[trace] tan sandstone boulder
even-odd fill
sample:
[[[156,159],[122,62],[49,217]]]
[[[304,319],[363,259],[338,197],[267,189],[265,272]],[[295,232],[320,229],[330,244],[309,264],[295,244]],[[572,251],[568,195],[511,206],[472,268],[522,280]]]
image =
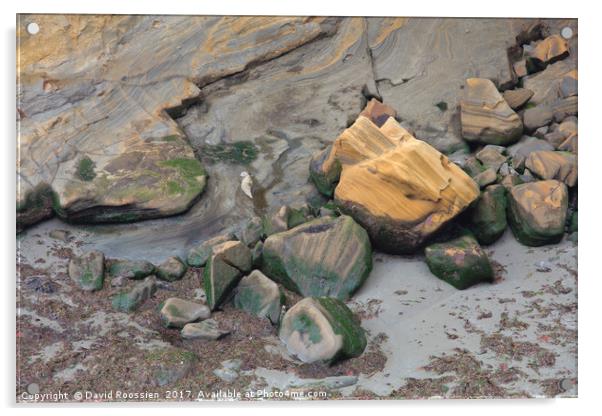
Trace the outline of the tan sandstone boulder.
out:
[[[466,82],[466,91],[465,96],[461,103],[461,121],[463,137],[469,141],[476,141],[489,144],[506,145],[516,142],[522,134],[523,126],[521,119],[511,108],[498,91],[491,80],[478,78],[468,78]]]
[[[391,118],[380,128],[362,116],[334,142],[331,157],[341,165],[341,175],[334,194],[335,200],[343,212],[351,216],[367,230],[374,245],[384,251],[395,253],[412,252],[421,246],[428,237],[463,210],[479,196],[479,188],[469,176],[445,156],[425,142],[416,139]]]
[[[545,179],[555,179],[565,183],[567,186],[572,187],[577,183],[577,156],[568,152],[550,151],[537,151],[530,154],[526,161],[526,166],[529,170],[540,178]]]

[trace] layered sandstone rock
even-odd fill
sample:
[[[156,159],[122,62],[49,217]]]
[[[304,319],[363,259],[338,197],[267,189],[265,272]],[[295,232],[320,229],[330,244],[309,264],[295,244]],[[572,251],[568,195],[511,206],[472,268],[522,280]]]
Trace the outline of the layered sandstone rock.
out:
[[[533,50],[528,53],[527,65],[532,66],[534,70],[544,69],[547,65],[562,59],[569,55],[569,47],[568,42],[559,35],[552,35],[538,42],[533,49]]]
[[[333,19],[297,17],[140,16],[95,15],[20,15],[17,30],[19,70],[18,88],[19,140],[17,212],[21,228],[55,212],[67,220],[94,222],[122,222],[177,214],[189,208],[204,190],[207,176],[180,128],[170,116],[199,98],[200,87],[219,78],[242,71],[250,64],[270,60],[332,31],[335,27]],[[42,28],[36,35],[29,35],[25,28],[33,20]]]
[[[503,93],[503,97],[509,106],[514,110],[518,109],[527,103],[532,96],[533,96],[534,92],[528,89],[524,88],[518,88],[513,90],[508,90]]]
[[[537,151],[530,154],[525,163],[526,167],[533,173],[542,179],[555,179],[564,183],[570,187],[574,186],[577,182],[578,173],[577,158],[575,155],[567,152],[551,151]]]
[[[346,215],[334,218],[321,218],[306,223],[287,231],[270,236],[265,240],[262,258],[262,271],[271,278],[282,284],[287,288],[304,296],[328,296],[346,300],[364,283],[372,268],[372,249],[367,233],[351,218]]]
[[[463,210],[479,196],[478,187],[470,177],[438,151],[426,143],[416,139],[391,118],[380,128],[364,117],[359,117],[357,121],[338,138],[333,145],[332,159],[341,165],[341,177],[334,193],[335,201],[344,212],[351,216],[367,230],[374,245],[383,250],[395,253],[412,252],[443,225]]]
[[[465,96],[461,103],[461,120],[463,137],[467,140],[499,145],[507,145],[517,141],[522,133],[523,127],[521,119],[509,106],[490,80],[479,78],[468,78],[466,82],[466,89]]]
[[[562,238],[566,221],[568,202],[568,192],[565,184],[555,180],[546,180],[517,185],[511,188],[509,194],[509,202],[508,217],[513,233],[521,243],[531,246],[539,246],[559,242]]]

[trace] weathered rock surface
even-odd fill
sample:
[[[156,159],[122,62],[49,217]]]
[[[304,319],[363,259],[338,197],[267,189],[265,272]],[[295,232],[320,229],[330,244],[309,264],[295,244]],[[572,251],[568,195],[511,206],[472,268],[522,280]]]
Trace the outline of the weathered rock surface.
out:
[[[113,308],[122,312],[131,312],[137,309],[140,305],[153,296],[157,289],[157,282],[155,276],[149,276],[142,281],[137,283],[130,291],[121,293],[113,297],[112,302]]]
[[[138,280],[142,279],[154,273],[155,268],[153,264],[144,260],[132,260],[121,259],[117,260],[113,260],[108,268],[108,274],[113,278],[123,277],[124,278]]]
[[[414,251],[433,233],[463,210],[478,197],[478,188],[472,179],[457,166],[428,144],[414,138],[391,117],[380,129],[364,117],[359,117],[357,121],[338,138],[334,145],[335,153],[342,166],[341,177],[335,191],[335,201],[342,211],[351,216],[367,230],[374,246],[387,252],[398,253]]]
[[[544,68],[548,65],[569,56],[569,47],[568,42],[559,35],[552,35],[538,42],[533,49],[533,50],[528,53],[527,66],[530,67],[534,67],[533,72]]]
[[[96,291],[102,289],[104,281],[104,253],[97,251],[92,251],[82,255],[72,258],[69,263],[68,270],[69,275],[79,286],[82,290],[89,291]]]
[[[234,236],[230,233],[224,234],[213,237],[208,240],[204,241],[197,246],[192,248],[189,252],[187,258],[187,264],[192,267],[200,267],[204,266],[211,255],[213,246],[215,246],[225,242],[234,240]]]
[[[225,299],[236,285],[244,273],[250,271],[252,267],[252,255],[250,250],[240,241],[228,241],[213,247],[212,254],[204,269],[203,276],[203,284],[207,297],[207,303],[212,310],[216,309]]]
[[[210,316],[210,309],[205,305],[178,298],[169,298],[164,303],[160,310],[160,314],[163,324],[167,327],[183,328],[185,324],[200,320],[208,319]]]
[[[514,186],[509,192],[508,219],[514,234],[521,243],[530,246],[539,246],[552,243],[556,243],[562,239],[566,219],[568,203],[568,192],[565,184],[555,180],[545,180]]]
[[[425,248],[425,253],[426,261],[429,268],[434,275],[450,284],[456,288],[462,290],[481,282],[489,282],[493,281],[493,270],[486,254],[473,236],[463,236],[444,243],[434,244]]]
[[[198,361],[198,357],[192,352],[182,348],[167,347],[158,350],[147,352],[144,358],[149,362],[148,367],[144,369],[148,374],[148,380],[145,384],[159,387],[172,385],[190,374],[194,366]]]
[[[481,78],[468,78],[466,82],[466,94],[461,103],[461,114],[462,134],[466,140],[498,145],[507,145],[516,142],[522,133],[523,125],[520,118],[507,103],[490,80]]]
[[[237,287],[234,299],[234,306],[238,308],[260,317],[269,319],[273,324],[277,324],[279,321],[281,309],[285,299],[283,293],[276,283],[271,280],[258,270],[254,270],[251,274],[242,278]]]
[[[548,141],[529,136],[523,136],[518,143],[508,147],[507,151],[511,158],[512,165],[515,170],[522,172],[524,168],[526,159],[528,158],[531,153],[540,150],[554,150],[554,148]]]
[[[575,61],[567,59],[550,65],[543,71],[537,73],[524,78],[523,82],[524,87],[534,92],[530,102],[536,105],[545,104],[550,104],[558,99],[576,95],[576,91],[570,94],[566,87],[570,84],[576,86],[578,75]],[[565,91],[563,94],[563,82],[565,85]]]
[[[556,151],[536,151],[531,153],[527,159],[525,164],[528,169],[537,176],[542,179],[555,179],[564,183],[570,187],[575,186],[577,182],[578,171],[577,162],[577,156],[568,152]]]
[[[355,357],[361,355],[365,348],[367,343],[363,329],[359,325],[353,314],[344,303],[337,299],[325,297],[306,298],[298,302],[284,315],[279,332],[279,337],[285,344],[289,352],[293,354],[303,361],[309,363],[319,361],[331,362],[341,358]]]
[[[272,59],[333,31],[335,21],[326,18],[286,17],[150,16],[36,15],[35,20],[44,29],[34,36],[28,34],[25,28],[31,19],[25,14],[20,17],[17,31],[21,75],[19,79],[19,122],[21,157],[17,162],[20,178],[17,201],[24,223],[41,219],[42,214],[30,215],[32,195],[44,185],[54,193],[54,212],[72,221],[121,222],[176,214],[188,209],[205,188],[206,174],[178,126],[168,115],[196,100],[202,86],[225,76],[239,72],[248,66]]]
[[[395,109],[373,98],[368,103],[359,115],[370,119],[373,123],[379,127],[382,127],[389,117],[395,118],[397,114]]]
[[[516,110],[525,105],[534,94],[534,92],[528,89],[524,88],[516,88],[518,89],[503,91],[503,98],[512,109]]]
[[[229,334],[229,331],[219,329],[219,323],[213,319],[207,319],[200,322],[188,323],[182,328],[181,333],[182,338],[186,339],[205,340],[217,340]]]
[[[499,185],[494,185],[486,188],[481,194],[479,199],[471,209],[469,217],[470,224],[470,228],[480,244],[491,244],[498,240],[503,234],[507,226],[506,210],[507,206],[507,199],[505,186]]]
[[[487,186],[496,182],[497,178],[496,170],[492,168],[488,168],[480,173],[476,175],[473,179],[478,184],[481,189]]]
[[[507,159],[507,156],[505,155],[506,151],[504,147],[492,145],[488,145],[476,153],[476,158],[482,163],[485,168],[492,168],[496,173]]]
[[[367,233],[351,217],[342,216],[334,218],[320,218],[301,225],[288,231],[270,236],[264,241],[262,261],[262,271],[269,277],[282,284],[287,288],[305,296],[329,296],[346,300],[361,286],[368,276],[372,267],[372,249]]]
[[[159,279],[171,282],[178,280],[182,278],[186,272],[187,268],[183,261],[177,256],[172,256],[156,267],[156,274]]]

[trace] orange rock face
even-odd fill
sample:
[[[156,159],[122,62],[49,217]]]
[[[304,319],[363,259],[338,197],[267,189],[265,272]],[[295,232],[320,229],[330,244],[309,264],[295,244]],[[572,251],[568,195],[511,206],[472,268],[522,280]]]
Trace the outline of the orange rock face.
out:
[[[468,175],[441,153],[426,143],[413,137],[391,117],[380,129],[365,117],[360,118],[336,140],[330,156],[340,162],[342,169],[339,183],[335,190],[335,200],[342,210],[353,217],[367,230],[374,245],[387,252],[398,253],[412,252],[421,246],[426,239],[468,206],[479,194],[478,186]]]

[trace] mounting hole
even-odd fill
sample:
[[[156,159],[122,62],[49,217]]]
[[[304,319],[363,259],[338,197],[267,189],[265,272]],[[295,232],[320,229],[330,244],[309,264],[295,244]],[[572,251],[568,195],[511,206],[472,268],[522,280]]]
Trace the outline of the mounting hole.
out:
[[[38,33],[40,29],[38,24],[34,22],[30,23],[29,23],[26,28],[27,32],[31,35],[34,35]]]
[[[562,29],[561,32],[562,37],[566,39],[570,39],[573,35],[573,30],[569,27],[567,26]]]

